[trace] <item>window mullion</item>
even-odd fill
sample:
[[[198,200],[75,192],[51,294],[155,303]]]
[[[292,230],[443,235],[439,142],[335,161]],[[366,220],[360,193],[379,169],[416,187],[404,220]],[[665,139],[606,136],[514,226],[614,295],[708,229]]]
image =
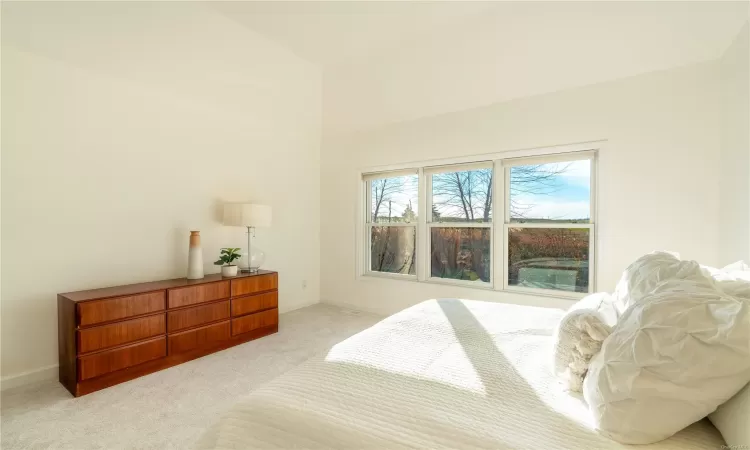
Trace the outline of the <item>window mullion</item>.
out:
[[[427,263],[428,259],[427,234],[427,229],[426,224],[428,211],[427,204],[427,188],[424,171],[421,167],[418,172],[418,215],[416,253],[416,257],[417,277],[419,281],[425,281],[427,277]]]
[[[507,274],[505,267],[507,263],[505,240],[503,228],[506,218],[505,196],[506,185],[502,161],[499,160],[494,162],[493,169],[493,177],[494,183],[492,195],[493,195],[493,202],[492,207],[494,212],[493,216],[491,241],[492,249],[492,282],[494,290],[500,290],[504,289],[505,283],[503,273]]]
[[[577,237],[588,233],[588,280],[577,279],[578,289],[587,280],[589,292],[595,290],[597,246],[596,220],[597,212],[597,152],[559,154],[545,153],[514,158],[499,154],[482,161],[360,174],[361,186],[367,191],[360,194],[359,200],[365,207],[358,219],[361,232],[358,274],[366,273],[403,279],[410,276],[413,281],[429,281],[479,287],[472,281],[466,281],[466,270],[472,270],[491,283],[484,283],[483,289],[532,292],[550,295],[577,296],[577,292],[567,292],[571,270],[583,270],[582,241]],[[530,219],[525,223],[514,223],[511,219],[511,167],[540,164],[560,163],[580,160],[590,160],[589,183],[589,220],[582,223]],[[458,206],[443,198],[450,195],[451,181],[465,183],[464,179],[446,180],[440,175],[485,169],[479,176],[485,188],[478,191],[486,194],[487,168],[492,170],[492,220],[488,222],[460,222],[465,216]],[[391,223],[373,223],[372,213],[374,198],[373,188],[376,181],[386,178],[402,177],[411,174],[408,193],[393,193],[394,185],[390,185],[389,196],[394,195],[394,213],[391,219],[390,208],[377,216]],[[517,267],[509,268],[509,229],[519,229],[519,247],[532,246],[540,256],[551,260],[546,266],[533,258],[519,262],[518,268],[525,268],[523,287],[520,279],[515,281]],[[571,254],[547,254],[545,233],[570,239]],[[432,245],[433,231],[437,240],[435,249],[451,259],[456,252],[456,262],[449,265],[439,264],[437,278],[432,278]],[[396,273],[404,270],[399,260],[408,263],[408,255],[404,254],[404,239],[415,239],[413,261],[414,275]],[[476,267],[469,269],[464,255],[458,256],[458,250],[451,250],[450,241],[460,239],[463,253],[469,248],[474,259],[480,251],[482,261],[474,260]],[[414,177],[416,181],[417,220],[410,223],[401,205],[406,199],[414,202]],[[550,289],[545,289],[544,274],[537,273],[542,268],[561,280]],[[380,264],[377,257],[378,271],[372,271],[374,250],[390,256],[387,264]],[[517,197],[526,192],[522,189],[512,197],[523,207],[531,201]],[[439,201],[440,219],[432,218],[434,201]],[[372,247],[372,233],[376,233],[378,245]],[[468,178],[473,193],[476,178]],[[392,229],[384,237],[380,227]],[[514,275],[514,285],[509,285],[509,275]],[[433,200],[433,187],[439,191]],[[384,247],[378,246],[385,242],[391,242]],[[432,220],[451,220],[444,223]],[[474,230],[458,231],[462,228]],[[446,228],[441,231],[432,228]]]

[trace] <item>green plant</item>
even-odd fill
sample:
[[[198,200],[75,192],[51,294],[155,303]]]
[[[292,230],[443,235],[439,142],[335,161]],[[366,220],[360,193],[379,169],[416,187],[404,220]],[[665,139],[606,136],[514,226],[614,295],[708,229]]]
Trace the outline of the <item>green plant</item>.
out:
[[[222,248],[220,252],[220,256],[218,260],[213,263],[216,265],[221,265],[225,264],[228,265],[232,265],[232,262],[242,257],[239,252],[241,248]]]

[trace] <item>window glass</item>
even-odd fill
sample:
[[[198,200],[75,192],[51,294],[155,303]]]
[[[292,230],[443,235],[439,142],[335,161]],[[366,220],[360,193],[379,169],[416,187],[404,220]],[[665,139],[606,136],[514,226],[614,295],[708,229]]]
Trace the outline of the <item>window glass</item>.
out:
[[[513,227],[508,229],[508,285],[577,292],[589,292],[589,258],[590,230],[586,228],[523,228]]]
[[[431,236],[431,277],[486,282],[490,282],[491,266],[490,254],[491,244],[490,238],[491,234],[490,228],[462,227],[434,227],[430,228]]]
[[[510,167],[510,223],[547,222],[590,223],[590,168],[591,161],[587,159],[567,162],[516,166]]]
[[[418,176],[416,174],[397,177],[377,179],[370,181],[371,199],[371,222],[376,223],[393,223],[416,222],[418,207]]]
[[[439,173],[432,175],[432,222],[491,222],[492,216],[492,184],[493,172],[491,168],[484,169]]]
[[[370,267],[371,271],[416,275],[416,227],[412,226],[371,226],[371,258]]]

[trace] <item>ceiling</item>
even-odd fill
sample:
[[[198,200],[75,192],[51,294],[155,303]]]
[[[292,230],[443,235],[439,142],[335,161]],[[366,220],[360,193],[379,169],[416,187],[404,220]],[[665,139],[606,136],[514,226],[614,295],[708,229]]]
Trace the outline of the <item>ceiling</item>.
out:
[[[532,1],[519,2],[467,1],[220,1],[209,3],[211,7],[237,22],[282,44],[304,59],[327,66],[335,65],[390,50],[415,41],[440,37],[464,27],[472,28],[481,21],[483,26],[504,27],[522,28],[552,19],[575,26],[596,27],[598,32],[606,32],[597,23],[612,23],[609,34],[618,33],[623,45],[622,51],[637,50],[644,40],[656,38],[670,40],[675,46],[692,45],[695,51],[717,51],[727,47],[747,16],[747,1],[654,1],[600,2]],[[592,40],[610,37],[591,35]],[[699,38],[702,45],[694,44]],[[514,44],[522,47],[522,41]]]
[[[226,2],[210,2],[210,6],[230,18],[282,44],[304,59],[326,66],[334,65],[348,60],[397,46],[405,40],[439,34],[452,24],[475,17],[495,7],[493,2],[469,1],[438,2],[426,1],[264,1],[256,2],[230,1]]]
[[[732,42],[748,19],[748,2],[695,1],[607,2],[534,2],[431,2],[212,2],[207,5],[224,16],[284,46],[298,56],[322,66],[324,86],[323,101],[324,132],[329,133],[348,132],[562,90],[718,59]]]

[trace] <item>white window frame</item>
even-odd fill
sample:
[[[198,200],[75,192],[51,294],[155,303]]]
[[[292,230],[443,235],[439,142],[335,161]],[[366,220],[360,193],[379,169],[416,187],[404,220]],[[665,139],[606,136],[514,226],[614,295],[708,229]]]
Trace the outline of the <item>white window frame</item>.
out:
[[[422,203],[419,199],[419,192],[417,205],[418,213],[418,218],[417,222],[372,222],[372,189],[371,185],[372,181],[387,178],[393,178],[414,175],[418,176],[418,183],[421,178],[421,171],[416,169],[404,169],[406,170],[389,171],[372,173],[363,175],[361,179],[365,187],[365,201],[364,216],[365,234],[364,238],[368,243],[365,247],[364,257],[365,259],[364,274],[368,276],[388,277],[398,279],[417,280],[417,275],[375,271],[371,270],[371,247],[370,243],[373,227],[405,227],[414,228],[415,231],[416,247],[415,251],[416,257],[414,262],[415,266],[415,273],[419,273],[419,252],[420,254],[418,233],[420,208]]]
[[[406,281],[450,285],[505,292],[574,299],[589,295],[585,293],[516,286],[508,286],[508,228],[528,227],[549,228],[589,228],[589,292],[596,292],[596,252],[598,239],[596,226],[598,157],[606,145],[606,141],[594,141],[584,143],[529,149],[507,151],[498,153],[367,168],[356,172],[357,194],[356,241],[355,246],[358,261],[355,265],[355,277],[359,280],[370,278],[386,278]],[[590,223],[511,223],[509,211],[509,167],[516,165],[571,161],[589,159],[591,163],[590,192]],[[418,219],[415,225],[400,223],[375,225],[380,226],[416,226],[416,275],[387,273],[370,270],[371,210],[370,203],[371,189],[368,180],[418,173]],[[430,228],[435,227],[487,227],[491,229],[491,283],[480,283],[468,281],[431,277]],[[494,185],[491,223],[432,222],[432,204],[431,173],[456,171],[492,166]]]
[[[551,295],[560,297],[579,298],[594,292],[595,280],[595,253],[596,231],[595,223],[596,209],[596,151],[582,151],[576,152],[552,155],[515,158],[508,158],[501,161],[501,170],[503,176],[504,196],[503,225],[502,229],[503,237],[502,247],[503,253],[503,291],[512,292]],[[589,292],[585,293],[578,292],[518,286],[511,286],[508,279],[509,273],[508,259],[509,255],[509,244],[508,237],[510,228],[573,228],[589,230],[589,249],[588,261],[589,265],[588,280]],[[517,166],[586,160],[590,160],[589,223],[564,222],[548,223],[531,222],[519,223],[511,222],[510,207],[510,171],[512,167]]]
[[[434,174],[469,171],[489,168],[493,170],[493,175],[496,169],[492,160],[463,164],[441,165],[423,168],[423,172],[426,189],[425,205],[426,209],[426,234],[427,256],[425,265],[426,271],[424,279],[430,282],[437,283],[458,285],[489,289],[493,289],[494,277],[494,257],[495,253],[493,248],[494,236],[494,203],[490,204],[493,214],[492,221],[484,223],[472,222],[437,222],[433,221],[432,209],[433,205],[433,193],[432,179]],[[493,270],[490,274],[490,282],[480,282],[437,277],[432,276],[431,240],[432,228],[484,228],[490,230],[490,259]],[[493,197],[495,192],[493,188]]]

